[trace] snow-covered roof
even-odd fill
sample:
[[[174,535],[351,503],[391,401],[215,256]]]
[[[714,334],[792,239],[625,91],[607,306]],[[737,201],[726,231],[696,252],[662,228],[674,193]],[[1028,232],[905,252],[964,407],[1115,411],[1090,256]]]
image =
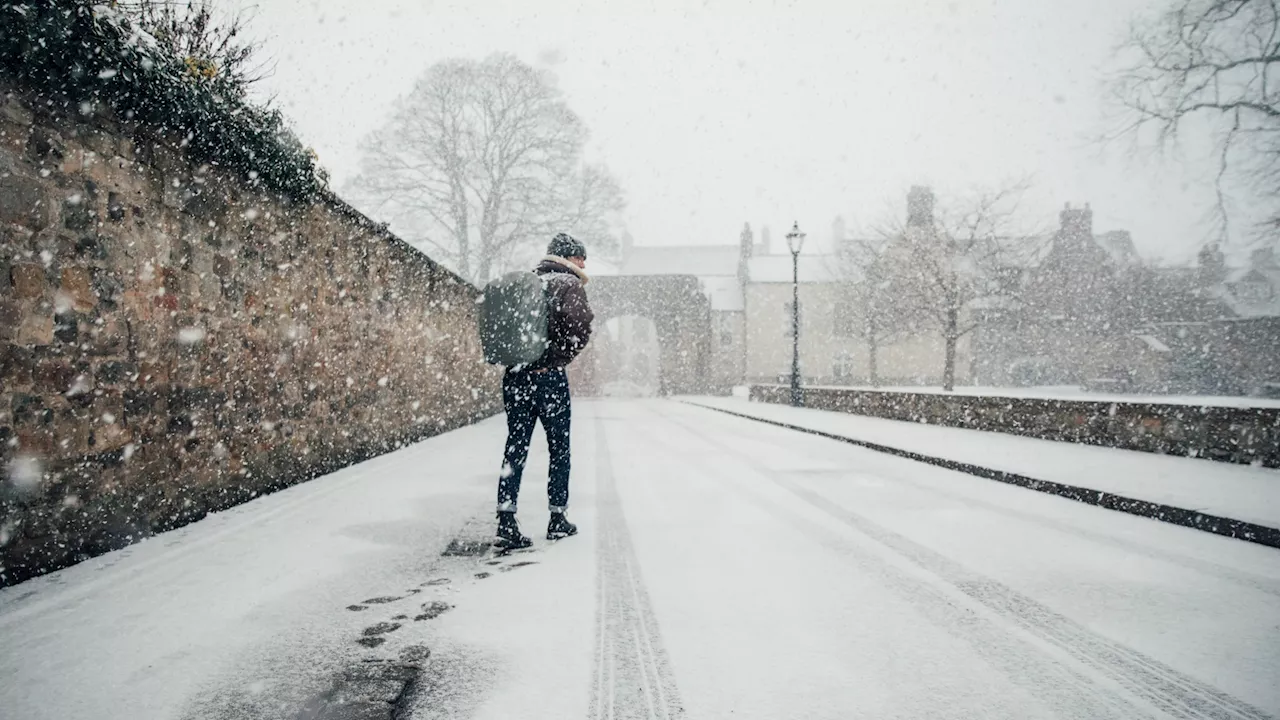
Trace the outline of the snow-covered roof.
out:
[[[710,300],[711,310],[715,311],[734,312],[744,311],[744,302],[742,290],[737,277],[706,276],[699,279],[703,290]]]
[[[1265,267],[1232,272],[1227,276],[1225,289],[1220,294],[1220,299],[1229,306],[1236,316],[1243,318],[1268,317],[1280,317],[1280,268]]]
[[[790,283],[793,279],[792,255],[769,255],[753,257],[748,261],[748,278],[751,283]],[[840,262],[837,256],[828,254],[816,255],[803,255],[799,256],[799,282],[804,283],[815,283],[836,282],[840,280]]]
[[[619,269],[619,275],[655,275],[678,274],[694,275],[699,277],[720,276],[737,276],[740,251],[737,245],[709,245],[705,246],[633,246]]]
[[[1000,253],[999,260],[1003,266],[1029,269],[1039,267],[1049,255],[1053,248],[1053,237],[1041,235],[1039,236],[1025,236],[999,237],[996,241],[1000,247]]]
[[[1152,350],[1161,353],[1170,353],[1169,347],[1164,343],[1153,335],[1147,334],[1139,334],[1135,336]]]
[[[1001,247],[1001,263],[1006,266],[1027,269],[1039,268],[1054,250],[1057,235],[1037,235],[1035,236],[1013,236],[996,238]],[[1105,253],[1116,266],[1125,267],[1141,263],[1129,231],[1117,230],[1093,235],[1094,244]]]
[[[1094,235],[1094,240],[1097,245],[1107,252],[1113,262],[1120,266],[1125,266],[1138,264],[1140,260],[1129,232],[1124,230],[1116,230]]]

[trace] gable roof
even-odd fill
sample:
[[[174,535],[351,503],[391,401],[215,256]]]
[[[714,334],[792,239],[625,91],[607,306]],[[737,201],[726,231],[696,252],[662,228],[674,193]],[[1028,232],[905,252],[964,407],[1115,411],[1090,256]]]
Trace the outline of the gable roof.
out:
[[[713,311],[735,312],[744,310],[744,299],[742,290],[737,277],[706,276],[698,279],[703,291],[708,297]]]
[[[650,275],[687,274],[701,277],[722,276],[737,277],[741,250],[735,245],[708,245],[704,246],[633,246],[619,268],[618,275]]]
[[[1240,318],[1272,317],[1280,317],[1280,268],[1247,268],[1242,272],[1235,272],[1229,275],[1219,292],[1221,300]],[[1258,294],[1257,290],[1264,291]]]
[[[753,257],[748,261],[748,281],[754,283],[791,283],[793,279],[793,263],[791,254],[785,255],[769,255]],[[800,283],[815,283],[838,282],[840,278],[838,257],[830,254],[816,255],[808,255],[800,254],[798,267]]]

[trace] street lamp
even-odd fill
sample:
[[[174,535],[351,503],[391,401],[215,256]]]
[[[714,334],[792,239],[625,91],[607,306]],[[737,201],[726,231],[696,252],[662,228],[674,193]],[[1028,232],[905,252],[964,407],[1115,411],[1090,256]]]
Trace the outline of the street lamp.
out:
[[[798,260],[806,235],[800,231],[796,221],[791,231],[786,236],[787,244],[793,259],[793,301],[792,305],[793,323],[793,356],[791,376],[791,405],[798,407],[803,406],[803,400],[800,382],[799,337],[800,328],[799,317],[798,272]]]

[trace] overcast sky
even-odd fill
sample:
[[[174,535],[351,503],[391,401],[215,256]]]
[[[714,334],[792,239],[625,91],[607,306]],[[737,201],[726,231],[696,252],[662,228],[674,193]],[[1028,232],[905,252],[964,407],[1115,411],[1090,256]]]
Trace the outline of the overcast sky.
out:
[[[628,198],[626,225],[641,244],[735,243],[743,222],[771,226],[776,241],[795,219],[814,241],[827,242],[834,216],[843,214],[852,228],[868,227],[903,209],[910,184],[932,184],[940,196],[1029,176],[1035,187],[1026,204],[1041,224],[1054,225],[1063,202],[1092,203],[1096,230],[1129,229],[1142,254],[1175,262],[1189,259],[1208,231],[1204,212],[1212,196],[1204,164],[1179,157],[1134,159],[1126,146],[1106,149],[1089,140],[1104,129],[1102,73],[1132,14],[1160,0],[863,0],[770,3],[740,0],[718,3],[520,1],[324,0],[258,0],[253,24],[277,70],[264,84],[341,187],[357,168],[358,140],[383,121],[389,107],[429,65],[443,58],[506,51],[556,72],[572,107],[584,118],[592,134],[590,153],[618,175]]]

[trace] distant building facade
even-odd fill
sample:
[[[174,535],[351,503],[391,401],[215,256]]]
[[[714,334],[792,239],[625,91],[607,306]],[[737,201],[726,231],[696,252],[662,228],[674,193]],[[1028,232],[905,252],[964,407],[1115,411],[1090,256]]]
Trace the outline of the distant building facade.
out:
[[[962,324],[977,327],[961,338],[956,349],[956,383],[963,385],[1002,386],[1073,385],[1099,390],[1210,393],[1278,394],[1280,387],[1280,263],[1272,252],[1257,251],[1246,268],[1228,268],[1216,246],[1202,251],[1197,268],[1157,268],[1143,264],[1127,231],[1094,232],[1092,208],[1067,205],[1060,211],[1058,228],[1048,236],[1002,239],[1009,247],[990,274],[990,293],[962,309]],[[792,360],[792,257],[782,248],[771,248],[766,227],[758,237],[744,226],[737,245],[637,246],[627,242],[617,274],[627,276],[687,275],[695,277],[710,306],[709,386],[721,392],[736,384],[787,382]],[[805,384],[865,385],[872,381],[872,349],[856,284],[866,282],[835,253],[808,253],[799,257],[800,349],[802,379]],[[939,385],[943,372],[945,341],[930,322],[914,322],[883,335],[875,333],[875,371],[881,385]],[[660,356],[645,325],[625,318],[609,352],[612,372],[635,382],[654,374],[651,357]],[[905,232],[920,231],[933,223],[934,196],[927,188],[916,187],[908,194]],[[842,220],[831,225],[837,251],[845,231]],[[887,263],[911,263],[889,244]]]
[[[725,390],[740,382],[744,373],[745,349],[744,308],[742,280],[742,249],[733,245],[709,246],[640,246],[630,245],[624,248],[624,255],[615,274],[630,277],[647,277],[673,275],[687,275],[696,277],[710,304],[710,360],[708,364],[709,380],[714,389]],[[748,237],[749,253],[759,249]],[[634,329],[635,324],[628,322],[626,327]]]

